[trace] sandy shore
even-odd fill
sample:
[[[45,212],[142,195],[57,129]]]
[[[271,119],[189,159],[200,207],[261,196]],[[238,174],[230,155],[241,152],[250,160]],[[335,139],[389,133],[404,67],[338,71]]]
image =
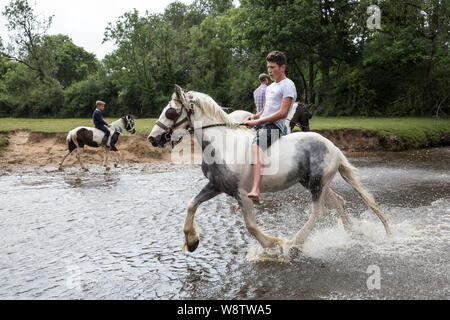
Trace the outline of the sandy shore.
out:
[[[33,132],[21,130],[9,133],[8,137],[9,143],[0,157],[0,167],[29,166],[58,166],[68,148],[66,140],[67,134],[59,133],[49,133]],[[121,136],[117,145],[121,153],[121,163],[144,163],[165,162],[170,161],[170,149],[161,150],[153,147],[148,143],[143,135],[135,135],[133,136]],[[95,164],[101,165],[104,158],[105,153],[103,148],[96,148],[86,147],[82,157],[84,163],[88,165]],[[78,165],[75,152],[66,159],[65,167]],[[115,159],[115,155],[111,152],[110,161],[110,166]]]
[[[53,166],[57,167],[67,150],[66,133],[53,133],[33,132],[26,130],[19,130],[8,133],[9,144],[4,150],[0,158],[0,168],[10,168],[20,166]],[[348,156],[364,156],[370,153],[384,151],[399,151],[403,150],[401,143],[394,137],[380,138],[376,132],[359,130],[341,129],[342,130],[319,131],[317,132],[329,139]],[[171,162],[171,148],[161,149],[152,147],[144,135],[124,136],[119,139],[117,146],[121,153],[121,163],[126,164]],[[101,165],[104,157],[104,148],[94,148],[86,147],[82,158],[85,165]],[[79,166],[74,152],[65,162],[65,167]],[[115,159],[115,155],[111,152],[110,161],[111,166]]]

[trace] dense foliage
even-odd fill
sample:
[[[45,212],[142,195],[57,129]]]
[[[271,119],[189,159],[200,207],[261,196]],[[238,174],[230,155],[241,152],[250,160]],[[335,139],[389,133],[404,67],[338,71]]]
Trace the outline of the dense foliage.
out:
[[[175,84],[210,95],[223,106],[228,108],[254,110],[252,92],[258,85],[258,75],[266,71],[265,58],[270,51],[281,50],[288,56],[288,76],[296,83],[300,100],[315,103],[314,113],[327,116],[449,116],[450,84],[449,32],[450,8],[448,0],[241,0],[239,6],[235,7],[232,0],[196,0],[190,5],[174,2],[168,6],[163,14],[141,13],[135,10],[127,12],[105,30],[104,42],[113,42],[118,48],[99,62],[94,55],[75,45],[67,35],[48,35],[52,19],[37,16],[26,0],[12,0],[1,13],[8,19],[9,43],[0,42],[0,117],[90,117],[96,99],[107,101],[106,116],[118,116],[123,113],[133,113],[140,117],[156,117],[170,98]],[[370,28],[371,13],[367,10],[371,4],[377,4],[381,10],[381,29]]]

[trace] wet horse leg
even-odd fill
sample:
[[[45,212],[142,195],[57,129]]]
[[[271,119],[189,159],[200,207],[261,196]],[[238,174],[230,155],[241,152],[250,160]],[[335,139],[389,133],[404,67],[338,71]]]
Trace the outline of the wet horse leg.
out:
[[[64,170],[63,169],[63,164],[68,156],[73,152],[69,150],[68,150],[66,154],[64,156],[61,162],[60,161],[59,170],[60,171]]]
[[[115,153],[116,157],[116,162],[114,166],[116,167],[114,168],[118,168],[120,164],[120,152],[116,147],[115,145],[111,145],[111,150]]]
[[[256,238],[263,248],[271,248],[277,246],[282,247],[282,240],[278,238],[271,237],[266,235],[258,228],[255,217],[253,212],[254,204],[252,200],[247,196],[248,192],[244,191],[241,191],[240,194],[239,204],[243,211],[243,215],[246,225],[248,231]]]
[[[105,154],[103,166],[107,169],[105,170],[110,170],[110,169],[107,164],[108,164],[110,149],[108,149],[110,148],[106,149]]]
[[[84,166],[81,160],[81,156],[84,152],[84,147],[81,147],[81,146],[77,148],[77,154],[76,156],[79,162],[82,169],[82,170],[87,171],[89,170],[85,167]]]
[[[351,231],[352,226],[353,224],[352,220],[343,207],[345,204],[345,202],[343,198],[332,190],[332,189],[328,187],[326,191],[326,201],[328,205],[333,208],[337,211],[343,223],[344,227],[346,231]]]
[[[188,206],[187,211],[187,215],[183,231],[185,235],[185,243],[183,247],[184,251],[188,250],[193,253],[197,248],[199,244],[199,236],[194,222],[195,214],[200,205],[205,202],[213,198],[222,193],[216,189],[211,183],[207,184],[198,195],[192,199]]]
[[[116,162],[115,167],[118,168],[120,164],[120,151],[116,150],[118,151],[115,151],[116,157]]]
[[[325,211],[325,207],[324,204],[326,196],[326,192],[321,192],[320,196],[315,199],[317,200],[313,202],[312,209],[312,213],[309,220],[297,234],[294,238],[287,243],[288,245],[293,247],[302,248],[310,232],[319,220],[323,215]]]

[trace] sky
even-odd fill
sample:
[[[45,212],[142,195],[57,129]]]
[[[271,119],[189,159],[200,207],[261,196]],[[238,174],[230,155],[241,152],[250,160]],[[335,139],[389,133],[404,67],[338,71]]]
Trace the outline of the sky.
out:
[[[96,54],[98,59],[103,59],[105,55],[111,52],[115,49],[114,45],[110,42],[102,44],[105,30],[109,22],[114,23],[127,11],[131,11],[135,8],[143,15],[147,9],[151,13],[162,13],[167,6],[176,0],[160,0],[156,1],[144,0],[38,0],[28,0],[28,2],[34,9],[36,14],[46,17],[54,15],[52,26],[48,33],[52,35],[55,34],[63,34],[69,36],[77,46],[82,47],[89,52]],[[5,24],[7,23],[4,16],[0,14],[0,36],[5,44],[8,42],[8,35]],[[10,0],[0,0],[0,11],[3,12],[5,8],[10,2]],[[177,0],[186,4],[190,4],[194,0]]]

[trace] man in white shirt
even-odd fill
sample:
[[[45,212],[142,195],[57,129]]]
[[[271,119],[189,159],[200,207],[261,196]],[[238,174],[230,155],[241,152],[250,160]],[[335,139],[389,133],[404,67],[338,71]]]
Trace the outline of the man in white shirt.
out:
[[[285,123],[290,110],[293,106],[297,98],[297,91],[294,82],[286,77],[287,60],[284,54],[278,51],[274,51],[268,55],[266,60],[269,73],[271,80],[275,82],[267,88],[265,105],[262,111],[252,117],[250,121],[244,123],[251,128],[256,127],[257,131],[257,135],[252,147],[253,159],[255,159],[254,170],[254,182],[252,190],[247,196],[258,204],[260,200],[260,187],[262,179],[261,171],[263,166],[263,152],[273,144],[281,135],[286,134],[287,130]]]

